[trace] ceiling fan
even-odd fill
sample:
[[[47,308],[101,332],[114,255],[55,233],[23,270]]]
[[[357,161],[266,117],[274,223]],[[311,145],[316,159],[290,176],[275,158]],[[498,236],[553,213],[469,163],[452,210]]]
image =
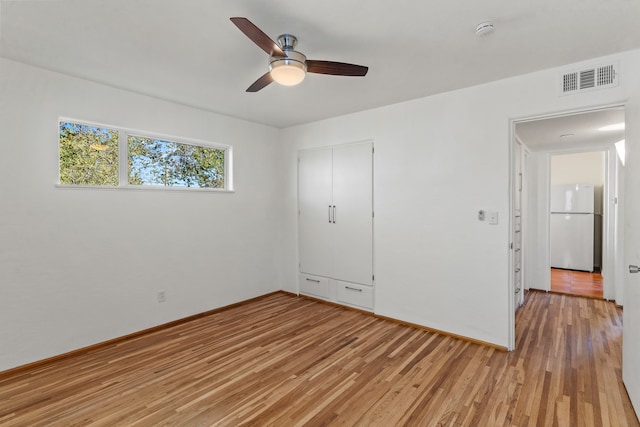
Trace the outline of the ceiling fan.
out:
[[[275,42],[254,24],[246,18],[240,17],[229,18],[244,34],[269,55],[269,71],[256,80],[246,91],[251,92],[256,92],[262,89],[274,81],[282,85],[291,86],[298,84],[304,79],[307,72],[311,73],[342,76],[366,76],[369,67],[339,62],[318,60],[308,60],[304,54],[294,50],[297,40],[295,36],[288,34],[278,36],[278,43]]]

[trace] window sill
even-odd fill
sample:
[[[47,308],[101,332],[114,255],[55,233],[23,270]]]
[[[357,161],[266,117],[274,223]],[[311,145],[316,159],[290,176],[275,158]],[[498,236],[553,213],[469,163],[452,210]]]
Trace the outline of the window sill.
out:
[[[122,190],[145,191],[157,191],[180,192],[193,192],[216,193],[235,193],[235,190],[211,188],[185,187],[152,186],[136,186],[132,185],[126,186],[97,186],[81,185],[59,184],[55,184],[55,187],[60,189],[83,190]]]

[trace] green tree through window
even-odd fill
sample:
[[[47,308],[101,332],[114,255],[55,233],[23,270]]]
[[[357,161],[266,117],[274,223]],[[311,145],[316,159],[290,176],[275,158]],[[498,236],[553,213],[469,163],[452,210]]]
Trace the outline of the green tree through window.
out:
[[[225,173],[227,166],[229,147],[219,148],[155,138],[148,136],[131,134],[124,129],[112,128],[89,124],[60,121],[59,126],[60,164],[60,184],[84,186],[130,186],[185,187],[228,190]],[[119,172],[119,158],[127,158],[127,172]],[[119,144],[119,139],[127,143]]]
[[[60,159],[60,184],[107,186],[118,186],[118,130],[65,122],[61,122],[59,129]]]
[[[225,151],[220,149],[192,145],[144,137],[128,135],[128,146],[129,184],[141,185],[180,186],[203,188],[224,188],[224,179]]]

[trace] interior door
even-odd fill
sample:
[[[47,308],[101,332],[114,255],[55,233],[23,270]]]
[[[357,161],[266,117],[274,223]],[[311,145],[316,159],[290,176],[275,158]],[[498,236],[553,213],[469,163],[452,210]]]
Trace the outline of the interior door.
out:
[[[626,216],[624,231],[625,248],[624,255],[626,268],[624,280],[624,318],[623,341],[623,380],[636,413],[640,417],[640,273],[631,273],[632,267],[640,265],[640,139],[635,139],[635,145],[627,150],[625,173],[625,218]],[[627,135],[627,144],[629,143],[631,135]]]
[[[335,209],[334,225],[333,262],[334,269],[332,277],[345,281],[371,285],[373,272],[373,223],[372,214],[373,210],[372,153],[373,146],[370,142],[360,144],[350,144],[333,148],[333,197]]]
[[[332,149],[301,151],[299,157],[298,189],[299,211],[299,239],[300,271],[304,273],[330,277],[332,269],[332,260],[331,255],[333,226],[331,222],[332,208]]]

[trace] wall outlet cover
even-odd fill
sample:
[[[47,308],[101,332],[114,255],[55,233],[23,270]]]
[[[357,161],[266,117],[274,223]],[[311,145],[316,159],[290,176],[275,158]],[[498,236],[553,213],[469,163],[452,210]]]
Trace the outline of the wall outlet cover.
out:
[[[489,212],[488,214],[489,224],[495,225],[498,224],[498,212]]]

